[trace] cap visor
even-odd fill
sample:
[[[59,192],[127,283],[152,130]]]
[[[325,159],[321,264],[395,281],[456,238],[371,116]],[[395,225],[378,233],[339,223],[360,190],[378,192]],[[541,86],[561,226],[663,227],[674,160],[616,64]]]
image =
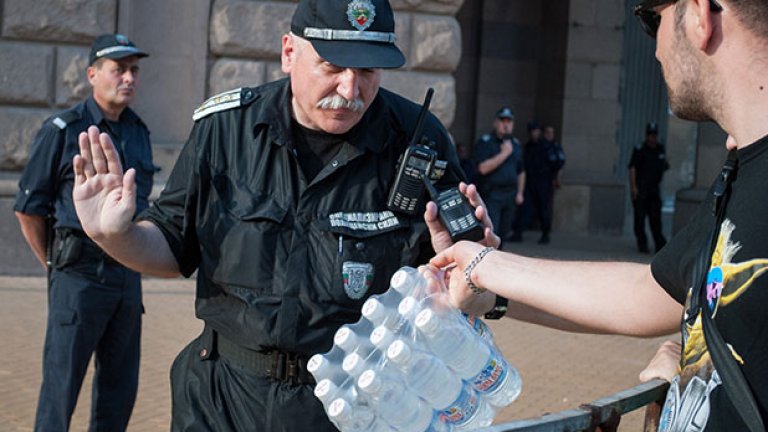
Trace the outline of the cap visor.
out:
[[[399,68],[406,62],[403,53],[393,44],[358,41],[333,41],[310,39],[310,41],[320,57],[332,64],[340,67],[351,68]]]

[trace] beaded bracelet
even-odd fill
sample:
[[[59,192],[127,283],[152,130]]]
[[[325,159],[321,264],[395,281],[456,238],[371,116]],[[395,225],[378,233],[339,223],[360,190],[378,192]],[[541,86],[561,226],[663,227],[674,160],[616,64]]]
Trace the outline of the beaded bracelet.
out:
[[[467,285],[472,292],[476,294],[482,294],[487,289],[478,287],[472,282],[471,278],[471,274],[474,269],[489,252],[496,250],[492,247],[485,247],[476,255],[465,269],[464,272],[465,281]]]

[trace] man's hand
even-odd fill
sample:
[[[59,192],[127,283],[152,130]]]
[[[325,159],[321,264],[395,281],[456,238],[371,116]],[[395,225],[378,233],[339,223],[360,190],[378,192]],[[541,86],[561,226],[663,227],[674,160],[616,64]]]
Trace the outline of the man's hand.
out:
[[[80,154],[74,157],[73,162],[75,177],[73,192],[73,198],[77,214],[84,230],[94,240],[126,231],[130,225],[135,212],[136,200],[135,170],[129,169],[124,175],[118,154],[109,136],[105,133],[99,133],[98,127],[90,126],[87,132],[80,133],[79,140]]]
[[[430,265],[436,268],[444,268],[448,277],[447,284],[451,302],[454,306],[474,315],[481,315],[487,312],[494,306],[496,296],[492,291],[487,291],[481,294],[477,294],[470,290],[466,283],[464,272],[471,261],[485,247],[479,243],[460,241],[451,247],[444,250],[430,261]],[[474,268],[482,266],[482,262]]]
[[[646,382],[658,378],[671,382],[674,376],[678,374],[682,347],[679,342],[671,341],[665,341],[660,347],[653,358],[643,371],[639,375],[640,382]]]
[[[505,159],[511,155],[513,153],[514,149],[512,141],[510,139],[506,139],[501,143],[500,148],[500,154],[502,154],[503,155]]]
[[[479,243],[496,248],[500,245],[500,238],[493,231],[493,225],[489,217],[484,204],[475,186],[466,184],[462,182],[459,185],[460,192],[466,196],[472,206],[475,207],[475,215],[484,227],[484,239]],[[443,226],[438,217],[438,210],[436,204],[430,201],[427,205],[424,218],[430,233],[432,245],[435,252],[440,252],[454,244],[447,229]]]

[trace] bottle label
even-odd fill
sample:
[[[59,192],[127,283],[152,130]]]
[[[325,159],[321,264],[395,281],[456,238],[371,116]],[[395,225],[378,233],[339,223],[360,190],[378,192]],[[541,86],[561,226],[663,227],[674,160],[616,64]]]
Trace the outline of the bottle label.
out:
[[[460,426],[465,424],[471,420],[478,410],[480,401],[476,393],[463,390],[455,402],[453,403],[447,408],[439,412],[440,419],[445,423],[457,426]]]
[[[472,383],[474,388],[479,392],[483,394],[489,394],[498,389],[507,376],[509,367],[497,352],[491,351],[491,355],[485,366],[476,376]]]
[[[472,315],[462,312],[462,314],[465,318],[470,327],[478,334],[483,337],[487,337],[486,332],[487,334],[487,324],[480,319],[476,315]]]

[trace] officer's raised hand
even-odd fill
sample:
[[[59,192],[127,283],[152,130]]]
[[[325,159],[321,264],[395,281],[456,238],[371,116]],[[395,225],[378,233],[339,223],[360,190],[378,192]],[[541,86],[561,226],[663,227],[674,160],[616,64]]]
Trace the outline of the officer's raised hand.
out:
[[[87,132],[82,132],[79,137],[80,154],[74,157],[73,164],[75,179],[73,190],[73,198],[77,214],[84,230],[90,237],[96,239],[125,231],[130,226],[136,207],[135,169],[130,169],[124,174],[118,154],[109,136],[105,133],[100,133],[96,126],[90,126]]]
[[[481,221],[484,227],[484,238],[479,242],[484,245],[496,248],[500,245],[500,238],[493,231],[493,225],[487,212],[483,201],[479,194],[475,185],[468,185],[462,182],[459,185],[460,192],[466,196],[473,207],[475,207],[475,215],[479,221]],[[438,253],[454,244],[448,231],[439,220],[437,207],[435,203],[431,201],[426,206],[424,218],[430,233],[433,249]]]

